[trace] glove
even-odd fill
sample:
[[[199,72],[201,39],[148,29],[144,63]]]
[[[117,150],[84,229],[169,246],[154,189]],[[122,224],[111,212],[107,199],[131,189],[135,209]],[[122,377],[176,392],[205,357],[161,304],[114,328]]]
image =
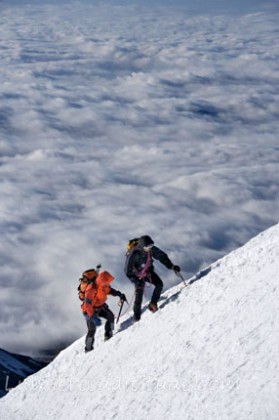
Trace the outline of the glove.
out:
[[[174,272],[179,273],[181,270],[179,266],[177,265],[173,265],[172,270],[173,268]]]
[[[120,301],[126,302],[127,300],[126,295],[123,293],[121,293],[120,299],[122,300]]]
[[[119,292],[119,296],[121,301],[126,302],[127,300],[126,295],[123,293]]]

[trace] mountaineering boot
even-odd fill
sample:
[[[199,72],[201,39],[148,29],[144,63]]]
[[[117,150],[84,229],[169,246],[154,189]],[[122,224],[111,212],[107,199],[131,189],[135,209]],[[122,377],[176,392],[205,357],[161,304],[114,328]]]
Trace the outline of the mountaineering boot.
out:
[[[148,306],[149,310],[154,313],[154,312],[158,311],[158,307],[157,303],[154,303],[150,302]]]
[[[110,339],[113,335],[112,331],[107,331],[109,332],[105,332],[104,339],[104,341],[106,341]]]

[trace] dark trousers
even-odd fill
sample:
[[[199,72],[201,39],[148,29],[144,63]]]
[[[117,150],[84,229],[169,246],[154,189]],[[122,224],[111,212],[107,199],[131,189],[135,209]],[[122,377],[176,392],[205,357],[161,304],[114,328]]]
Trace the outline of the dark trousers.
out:
[[[88,330],[85,341],[85,347],[87,351],[92,350],[93,348],[94,340],[96,329],[96,318],[99,317],[106,319],[105,328],[105,334],[109,334],[108,335],[112,334],[112,332],[114,328],[114,320],[115,318],[113,313],[109,308],[107,304],[104,304],[103,306],[97,309],[95,309],[95,313],[91,316],[88,316],[85,312],[84,314],[86,321]]]
[[[145,280],[155,286],[151,299],[152,304],[153,303],[157,303],[161,295],[161,294],[163,287],[163,283],[160,277],[153,271],[143,280],[135,279],[131,279],[131,280],[135,285],[135,297],[134,306],[133,308],[135,317],[139,319],[141,315],[141,309],[142,303],[145,284]]]

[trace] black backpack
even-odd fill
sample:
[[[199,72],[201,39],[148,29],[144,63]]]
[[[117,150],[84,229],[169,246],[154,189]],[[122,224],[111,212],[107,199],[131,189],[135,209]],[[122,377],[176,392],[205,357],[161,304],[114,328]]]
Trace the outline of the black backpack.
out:
[[[127,244],[126,255],[126,259],[125,264],[124,271],[126,275],[127,276],[129,260],[134,250],[134,249],[139,242],[139,238],[134,238],[130,240],[129,240]]]

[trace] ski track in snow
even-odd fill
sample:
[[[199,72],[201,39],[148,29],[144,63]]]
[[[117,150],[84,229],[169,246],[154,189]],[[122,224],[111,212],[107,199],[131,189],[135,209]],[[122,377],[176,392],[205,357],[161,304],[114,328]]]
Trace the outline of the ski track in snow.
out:
[[[92,418],[124,420],[131,417],[136,420],[146,419],[229,420],[277,420],[279,412],[278,320],[279,224],[250,240],[247,244],[214,263],[208,275],[186,288],[178,285],[165,292],[161,299],[162,308],[155,314],[145,311],[141,321],[118,333],[109,342],[103,343],[103,327],[99,328],[94,351],[84,355],[84,337],[78,340],[65,350],[46,368],[29,378],[0,401],[1,419],[25,420],[84,419]]]

